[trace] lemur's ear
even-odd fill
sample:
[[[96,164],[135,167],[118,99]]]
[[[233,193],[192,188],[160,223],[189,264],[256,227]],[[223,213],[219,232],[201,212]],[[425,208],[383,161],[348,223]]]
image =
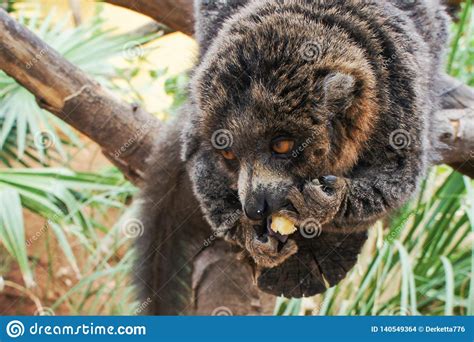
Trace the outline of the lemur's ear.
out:
[[[324,92],[324,96],[325,104],[330,110],[334,112],[338,112],[346,110],[352,103],[354,98],[355,86],[355,79],[350,75],[342,73],[336,72],[335,73],[331,73],[325,77],[323,86]]]
[[[195,0],[195,14],[196,22],[195,26],[196,38],[200,46],[201,54],[204,54],[222,26],[226,19],[230,17],[247,4],[250,0]]]

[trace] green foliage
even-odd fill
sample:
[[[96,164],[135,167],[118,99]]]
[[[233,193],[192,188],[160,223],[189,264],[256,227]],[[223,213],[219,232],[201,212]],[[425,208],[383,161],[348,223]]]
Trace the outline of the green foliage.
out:
[[[32,272],[29,265],[26,247],[33,243],[39,236],[34,237],[28,241],[25,240],[22,209],[25,208],[42,216],[47,220],[44,227],[39,231],[39,235],[44,234],[47,229],[51,229],[55,235],[64,254],[77,276],[80,276],[79,267],[71,246],[67,238],[65,230],[86,242],[89,250],[94,250],[95,246],[100,245],[100,239],[96,231],[107,230],[86,214],[86,209],[122,208],[124,199],[134,192],[134,188],[127,184],[119,174],[113,175],[98,175],[87,173],[77,173],[64,169],[48,169],[12,169],[0,171],[0,235],[0,239],[10,253],[15,257],[21,268],[26,285],[31,287],[33,283]]]
[[[94,173],[74,172],[67,167],[72,158],[71,151],[77,151],[84,146],[74,131],[66,124],[38,106],[35,97],[0,70],[0,160],[7,168],[0,169],[0,255],[2,260],[0,280],[10,268],[8,264],[16,261],[22,274],[25,286],[29,288],[48,286],[36,279],[38,260],[44,260],[44,256],[33,256],[39,243],[44,243],[47,252],[48,282],[54,282],[53,265],[67,263],[78,283],[57,301],[69,307],[70,313],[91,313],[116,314],[133,313],[131,290],[126,284],[129,273],[123,270],[131,268],[131,251],[117,261],[117,253],[131,241],[124,235],[120,224],[111,228],[104,224],[113,210],[117,216],[126,209],[126,205],[136,190],[117,170]],[[147,52],[142,45],[157,36],[137,37],[125,34],[118,35],[105,28],[99,12],[92,20],[78,27],[68,28],[68,17],[57,21],[57,16],[53,11],[43,18],[38,11],[31,11],[32,15],[27,17],[20,14],[18,20],[72,62],[93,77],[105,87],[129,99],[128,85],[120,82],[126,74],[128,82],[134,77],[132,73]],[[44,220],[40,229],[33,234],[26,235],[23,216],[26,210],[41,216]],[[113,301],[101,302],[109,288],[112,281],[124,296],[120,302]],[[53,255],[50,250],[51,236],[62,254]],[[40,55],[25,68],[34,68],[42,56]],[[37,168],[32,166],[54,164],[62,167]],[[93,282],[98,278],[102,289],[93,289]],[[115,66],[115,58],[120,61],[121,69]],[[29,168],[17,168],[18,163]]]
[[[167,94],[173,98],[173,102],[169,109],[170,114],[175,115],[185,102],[187,98],[187,87],[189,80],[189,76],[185,73],[169,77],[165,82],[165,90]]]

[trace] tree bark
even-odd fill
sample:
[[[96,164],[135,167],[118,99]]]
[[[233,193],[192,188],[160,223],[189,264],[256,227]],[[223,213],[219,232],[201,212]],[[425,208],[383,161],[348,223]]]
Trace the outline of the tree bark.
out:
[[[139,184],[144,172],[146,158],[151,152],[155,137],[159,134],[160,124],[156,118],[137,106],[123,103],[65,59],[31,32],[17,23],[4,11],[0,9],[0,68],[36,96],[38,104],[65,121],[101,146],[105,155],[125,173],[135,184]],[[229,287],[229,279],[219,276],[219,261],[224,260],[235,260],[238,256],[223,243],[219,243],[207,253],[201,255],[193,261],[195,272],[192,282],[198,299],[195,313],[209,314],[208,308],[215,308],[224,301],[215,294],[226,288],[226,302],[241,303],[236,313],[254,315],[271,312],[274,300],[259,291],[254,283],[251,267],[245,262],[235,263],[231,271],[239,275],[239,284]],[[440,88],[440,94],[443,100],[443,109],[436,114],[434,120],[438,123],[439,140],[447,145],[448,149],[440,149],[439,153],[442,157],[439,163],[446,163],[465,174],[474,178],[474,90],[466,85],[460,84],[447,76]],[[191,15],[184,20],[183,11],[179,16],[179,21],[171,22],[171,16],[156,15],[166,6],[177,6],[191,1],[136,1],[134,3],[140,11],[145,11],[173,29],[190,32]],[[131,7],[132,5],[125,1],[112,0],[108,2]],[[180,6],[176,11],[181,12]]]
[[[160,23],[164,24],[172,29],[188,35],[192,35],[194,30],[193,0],[135,0],[131,1],[127,0],[105,0],[105,2],[135,11],[145,15]]]

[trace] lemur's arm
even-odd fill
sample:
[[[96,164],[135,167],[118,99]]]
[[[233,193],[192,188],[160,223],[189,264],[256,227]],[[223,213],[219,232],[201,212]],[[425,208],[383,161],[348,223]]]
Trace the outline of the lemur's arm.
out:
[[[415,162],[414,157],[410,157],[414,159],[403,160],[407,164],[401,166],[394,162],[383,167],[379,167],[365,170],[365,175],[354,178],[345,179],[347,186],[346,194],[341,203],[339,210],[334,219],[335,225],[340,227],[353,226],[359,224],[370,224],[374,222],[391,211],[397,209],[411,197],[415,194],[420,176],[423,172],[419,160]]]
[[[350,177],[343,177],[327,176],[306,184],[302,192],[295,189],[290,192],[290,199],[299,213],[298,218],[300,222],[311,218],[322,224],[330,223],[336,227],[347,228],[354,228],[360,225],[367,227],[367,225],[373,223],[387,213],[398,208],[415,193],[419,178],[423,174],[422,149],[417,142],[413,141],[408,137],[410,145],[403,149],[390,152],[390,158],[385,152],[380,152],[372,158],[375,164],[370,164],[360,167]],[[375,162],[377,158],[381,162]]]

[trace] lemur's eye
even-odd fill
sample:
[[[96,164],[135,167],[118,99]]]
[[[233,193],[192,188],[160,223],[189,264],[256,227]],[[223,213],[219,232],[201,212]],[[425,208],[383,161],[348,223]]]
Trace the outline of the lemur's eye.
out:
[[[220,152],[225,159],[230,160],[235,160],[237,158],[235,154],[230,150],[221,150]]]
[[[274,152],[278,154],[286,154],[290,153],[293,149],[294,145],[294,141],[290,139],[279,139],[281,140],[274,141],[271,146],[271,147],[273,151]]]

